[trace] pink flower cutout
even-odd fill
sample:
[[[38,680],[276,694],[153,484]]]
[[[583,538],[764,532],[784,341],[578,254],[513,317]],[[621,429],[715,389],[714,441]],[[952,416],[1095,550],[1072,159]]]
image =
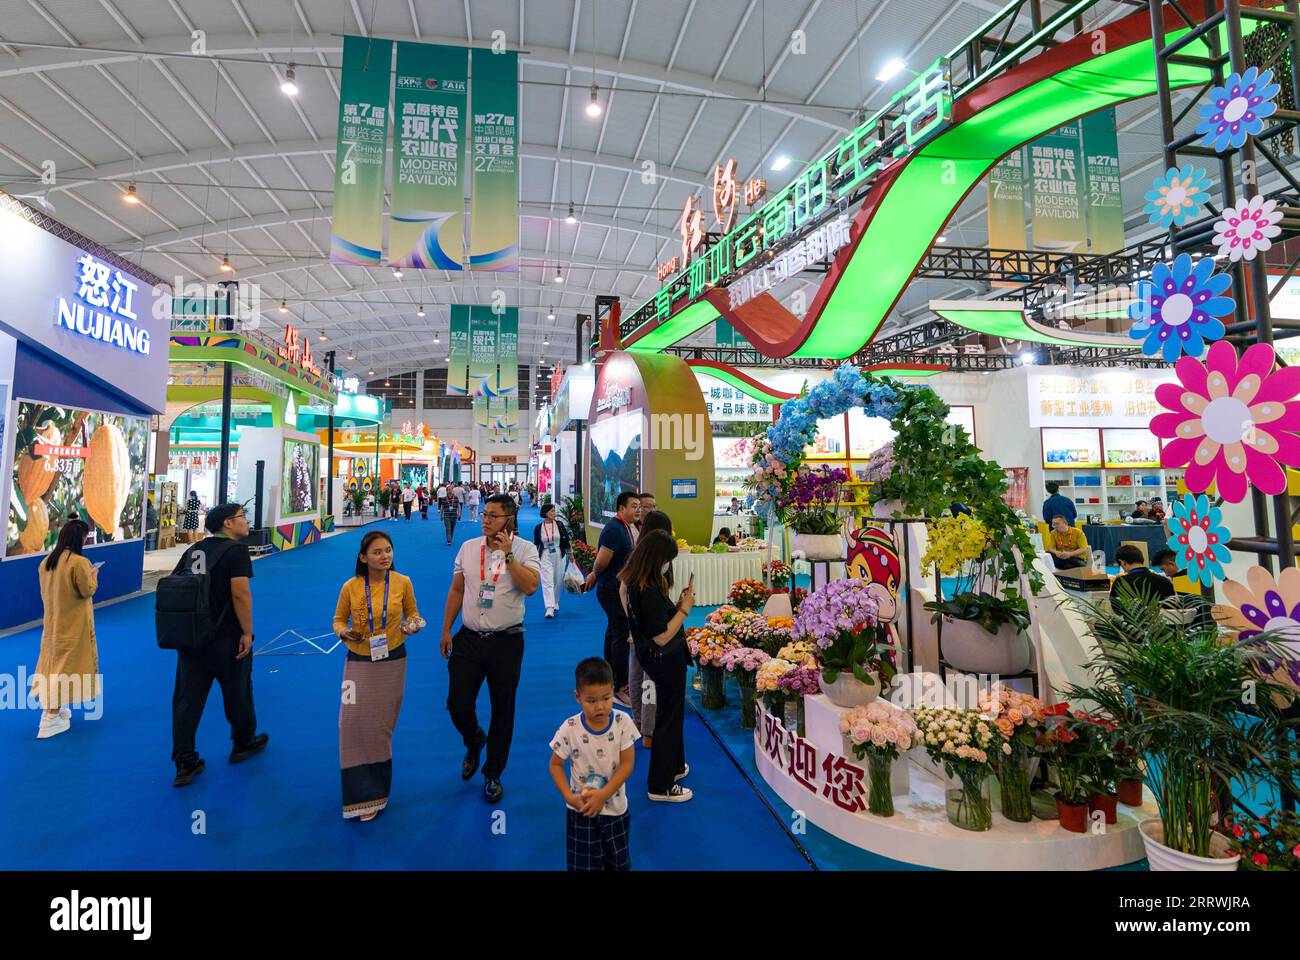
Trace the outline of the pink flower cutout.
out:
[[[1300,466],[1300,404],[1290,404],[1300,392],[1300,366],[1274,370],[1275,356],[1272,346],[1256,343],[1239,356],[1234,346],[1224,340],[1211,345],[1204,362],[1185,356],[1174,367],[1179,383],[1161,384],[1154,395],[1167,412],[1156,415],[1150,424],[1153,435],[1170,441],[1162,447],[1162,467],[1186,467],[1185,481],[1189,490],[1204,493],[1213,482],[1226,502],[1241,502],[1246,496],[1247,480],[1266,494],[1279,494],[1287,487],[1283,466]]]

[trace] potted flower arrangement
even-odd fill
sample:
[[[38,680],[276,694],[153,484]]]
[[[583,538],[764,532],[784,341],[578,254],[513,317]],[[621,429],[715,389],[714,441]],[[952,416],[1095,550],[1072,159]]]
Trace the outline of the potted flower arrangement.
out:
[[[1257,818],[1234,815],[1227,816],[1226,825],[1231,835],[1231,849],[1240,856],[1242,868],[1251,871],[1300,871],[1300,816],[1293,810],[1272,809],[1267,816]]]
[[[1037,763],[1036,739],[1044,717],[1045,705],[1037,698],[998,683],[980,694],[979,709],[991,718],[1001,737],[1011,747],[1011,751],[998,757],[995,764],[1000,790],[1001,812],[1009,821],[1030,822],[1033,817],[1030,786]]]
[[[861,579],[853,578],[831,581],[817,588],[801,605],[794,624],[793,637],[797,640],[810,641],[816,645],[822,668],[823,689],[829,699],[838,706],[851,707],[873,701],[883,685],[888,685],[893,679],[892,648],[878,628],[877,614],[878,605]]]
[[[766,589],[761,582],[751,579],[743,579],[733,583],[728,594],[728,603],[743,610],[756,610],[766,601]]]
[[[770,657],[776,657],[780,648],[790,641],[793,623],[790,618],[778,617],[769,617],[757,611],[744,611],[742,615],[721,628],[740,644],[760,649]]]
[[[715,609],[706,616],[706,623],[715,630],[724,633],[728,633],[731,626],[739,622],[747,612],[732,604],[724,604]]]
[[[799,737],[805,736],[805,697],[817,694],[820,690],[819,678],[820,670],[814,658],[801,663],[795,663],[777,679],[777,686],[783,692],[784,722],[787,729],[793,724]]]
[[[707,709],[720,709],[726,705],[722,657],[727,650],[737,647],[738,643],[727,636],[708,627],[695,627],[687,630],[687,642],[690,653],[696,659],[702,679],[701,704]]]
[[[891,763],[909,750],[918,734],[916,723],[908,713],[883,701],[877,701],[849,709],[840,717],[840,729],[856,758],[866,761],[868,769],[868,810],[873,814],[884,817],[894,816],[891,786]]]
[[[793,549],[810,560],[832,560],[842,558],[845,548],[840,530],[842,520],[839,509],[842,498],[842,486],[849,478],[845,470],[825,467],[815,470],[803,467],[785,495],[783,505],[786,522],[795,532]]]
[[[572,540],[571,545],[572,559],[584,575],[590,574],[594,566],[597,549],[580,540]]]
[[[755,675],[756,694],[772,714],[783,717],[783,707],[786,697],[786,690],[780,686],[780,679],[797,667],[794,663],[775,656],[761,665]]]
[[[754,701],[756,693],[756,678],[758,670],[771,659],[767,653],[754,647],[738,646],[727,649],[722,655],[721,664],[725,671],[735,677],[741,696],[741,725],[743,729],[753,729],[755,725],[755,712]]]
[[[975,831],[986,831],[992,828],[992,802],[988,780],[996,753],[1009,754],[1012,748],[1001,739],[993,722],[978,710],[916,705],[910,709],[918,729],[918,738],[933,761],[942,766],[948,779],[945,795],[948,821],[959,828]]]
[[[782,646],[776,654],[777,658],[785,660],[797,665],[812,666],[817,665],[817,648],[811,641],[793,641]]]
[[[1077,710],[1074,715],[1084,748],[1085,758],[1083,778],[1088,795],[1088,810],[1090,814],[1099,810],[1103,812],[1106,825],[1117,824],[1117,809],[1118,797],[1116,788],[1117,766],[1115,755],[1115,742],[1117,738],[1117,724],[1103,717]]]
[[[903,505],[898,495],[900,489],[894,479],[896,464],[894,453],[894,445],[890,443],[874,451],[868,459],[861,473],[862,479],[872,484],[870,496],[873,503],[873,515],[881,517],[887,517],[902,513]]]
[[[1028,606],[1017,585],[1021,575],[1014,552],[1000,545],[981,522],[965,514],[933,520],[928,524],[929,542],[921,564],[934,567],[939,577],[956,576],[956,583],[947,597],[941,588],[936,599],[924,605],[932,614],[932,622],[939,625],[940,648],[947,663],[962,672],[1007,675],[1024,672],[1031,664],[1032,650],[1026,631],[1030,624]]]
[[[1068,703],[1058,703],[1045,711],[1046,724],[1038,739],[1039,750],[1051,763],[1056,773],[1058,786],[1056,799],[1059,822],[1064,829],[1078,833],[1086,833],[1088,817],[1087,792],[1083,779],[1088,748],[1073,725]]]
[[[793,578],[793,572],[790,565],[779,559],[775,559],[763,564],[763,572],[772,585],[773,592],[786,592]]]

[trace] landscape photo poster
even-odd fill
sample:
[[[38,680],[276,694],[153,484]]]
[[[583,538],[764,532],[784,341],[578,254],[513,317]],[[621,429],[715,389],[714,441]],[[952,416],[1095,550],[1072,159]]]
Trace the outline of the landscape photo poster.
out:
[[[615,515],[618,495],[623,492],[636,492],[641,489],[642,475],[642,413],[635,409],[589,425],[590,498],[589,519],[594,523],[602,525]]]
[[[314,441],[305,441],[286,438],[283,442],[284,452],[281,475],[281,518],[317,514],[317,494],[319,470],[319,445]]]
[[[94,542],[126,541],[142,537],[149,421],[144,419],[19,399],[13,429],[15,433],[5,557],[45,553],[53,547],[66,521],[74,515],[88,523]]]

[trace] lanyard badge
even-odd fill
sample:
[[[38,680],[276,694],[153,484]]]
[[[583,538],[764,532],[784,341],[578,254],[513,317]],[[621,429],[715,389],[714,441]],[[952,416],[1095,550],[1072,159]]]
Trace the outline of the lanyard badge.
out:
[[[481,546],[480,567],[480,585],[477,604],[480,609],[488,609],[492,608],[497,583],[505,567],[504,557],[498,566],[491,581],[487,581],[486,560],[486,544]]]
[[[548,553],[554,555],[557,551],[557,535],[555,531],[555,523],[549,522],[543,526],[543,537],[546,542]]]
[[[369,639],[370,659],[375,662],[390,657],[386,633],[386,623],[391,571],[386,571],[380,632],[376,632],[374,622],[369,576],[365,580],[365,592],[366,606],[369,628]]]

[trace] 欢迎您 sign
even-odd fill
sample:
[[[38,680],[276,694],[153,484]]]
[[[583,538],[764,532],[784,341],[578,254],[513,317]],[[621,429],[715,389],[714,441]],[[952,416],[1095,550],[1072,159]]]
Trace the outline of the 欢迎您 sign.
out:
[[[59,297],[55,320],[56,326],[88,338],[117,346],[145,356],[149,355],[151,343],[149,331],[139,326],[134,303],[139,283],[86,253],[77,261],[79,268],[79,286],[75,298]]]

